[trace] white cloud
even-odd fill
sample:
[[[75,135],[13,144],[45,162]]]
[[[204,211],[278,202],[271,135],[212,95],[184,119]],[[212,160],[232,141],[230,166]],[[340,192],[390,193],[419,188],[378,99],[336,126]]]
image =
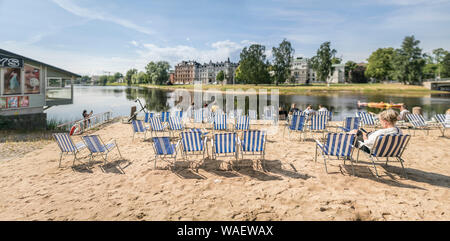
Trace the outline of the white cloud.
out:
[[[194,60],[203,63],[209,62],[210,60],[214,62],[219,61],[224,61],[232,55],[240,52],[244,46],[244,45],[228,40],[212,43],[208,49],[200,49],[185,45],[180,45],[163,47],[152,43],[144,44],[143,43],[144,49],[137,50],[137,52],[141,58],[147,59],[149,61],[167,61],[173,66],[182,61],[190,60]]]
[[[146,34],[151,35],[155,33],[153,30],[147,28],[136,24],[128,20],[116,17],[117,16],[112,16],[106,13],[102,13],[97,11],[93,11],[89,9],[80,7],[70,0],[53,0],[53,2],[62,8],[76,15],[84,18],[100,20],[114,23],[133,30]]]

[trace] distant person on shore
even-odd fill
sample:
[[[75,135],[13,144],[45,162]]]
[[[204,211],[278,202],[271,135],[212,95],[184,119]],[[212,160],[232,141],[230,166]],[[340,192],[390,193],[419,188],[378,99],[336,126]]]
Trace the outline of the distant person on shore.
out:
[[[285,120],[288,115],[288,112],[287,111],[283,109],[284,108],[280,106],[279,109],[279,119],[281,120]]]
[[[296,105],[297,104],[293,103],[291,105],[291,109],[289,110],[289,114],[291,114],[291,115],[298,111],[299,111],[299,110]]]
[[[308,115],[310,115],[316,111],[312,108],[312,106],[311,105],[307,105],[307,108],[302,112]]]
[[[409,114],[410,114],[410,112],[407,108],[405,104],[404,104],[400,106],[400,113],[398,117],[398,120],[407,120],[406,115]]]
[[[93,114],[93,113],[92,109],[91,111],[88,115],[87,110],[83,110],[83,113],[82,114],[84,119],[84,123],[85,127],[89,127],[87,126],[90,125],[90,118]]]
[[[329,110],[325,107],[321,105],[319,105],[318,113],[319,112],[323,111],[327,111]]]

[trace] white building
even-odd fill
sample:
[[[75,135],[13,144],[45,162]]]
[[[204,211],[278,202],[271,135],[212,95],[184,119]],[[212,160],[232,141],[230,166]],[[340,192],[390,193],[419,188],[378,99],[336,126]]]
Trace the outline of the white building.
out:
[[[328,77],[327,82],[330,83],[345,83],[345,64],[333,64],[332,66],[334,69],[333,73]]]

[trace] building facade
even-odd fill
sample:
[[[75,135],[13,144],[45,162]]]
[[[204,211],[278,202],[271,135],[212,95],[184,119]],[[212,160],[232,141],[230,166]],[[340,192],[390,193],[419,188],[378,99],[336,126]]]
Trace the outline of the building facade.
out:
[[[345,83],[345,64],[333,64],[332,66],[334,69],[333,73],[328,77],[327,82],[336,84],[339,83]]]
[[[174,84],[192,84],[195,79],[196,81],[196,75],[198,75],[198,68],[200,65],[198,62],[194,61],[183,61],[175,66],[174,79]]]
[[[308,84],[317,82],[316,79],[316,73],[310,67],[308,63],[309,59],[307,58],[302,57],[298,57],[294,59],[293,58],[291,69],[291,76],[296,84]]]
[[[233,84],[235,79],[235,72],[238,66],[238,63],[233,63],[228,59],[224,62],[218,62],[214,63],[211,61],[208,63],[200,64],[195,61],[184,61],[180,63],[175,66],[174,84],[191,84],[195,81],[200,81],[204,84],[210,84],[217,83],[217,74],[221,71],[223,71],[225,76],[223,84]]]

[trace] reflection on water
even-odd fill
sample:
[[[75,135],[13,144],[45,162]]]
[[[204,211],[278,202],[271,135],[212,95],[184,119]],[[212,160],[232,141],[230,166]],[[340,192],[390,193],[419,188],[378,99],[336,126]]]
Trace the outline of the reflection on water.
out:
[[[74,103],[70,105],[54,106],[46,111],[49,119],[55,119],[63,121],[69,121],[81,119],[83,110],[92,110],[96,113],[108,111],[112,111],[114,116],[126,116],[130,114],[131,106],[137,106],[138,111],[141,107],[133,101],[139,98],[143,104],[147,103],[149,110],[157,112],[164,111],[169,111],[173,109],[175,100],[171,98],[173,91],[166,90],[119,86],[102,87],[98,86],[74,86]],[[319,104],[325,105],[328,109],[333,111],[333,120],[342,120],[347,116],[354,116],[355,112],[358,111],[357,104],[358,100],[362,102],[384,102],[405,103],[410,110],[415,106],[421,106],[425,117],[428,119],[437,113],[444,113],[450,106],[450,95],[446,94],[429,95],[422,97],[395,96],[384,94],[368,94],[348,92],[329,92],[331,93],[322,94],[280,95],[279,100],[279,105],[288,111],[291,103],[296,103],[300,109],[304,109],[307,104],[311,104],[315,110]],[[360,110],[366,110],[377,113],[381,111],[380,109],[368,108],[364,107]],[[248,108],[248,99],[245,107]],[[270,95],[266,99],[270,101]]]

